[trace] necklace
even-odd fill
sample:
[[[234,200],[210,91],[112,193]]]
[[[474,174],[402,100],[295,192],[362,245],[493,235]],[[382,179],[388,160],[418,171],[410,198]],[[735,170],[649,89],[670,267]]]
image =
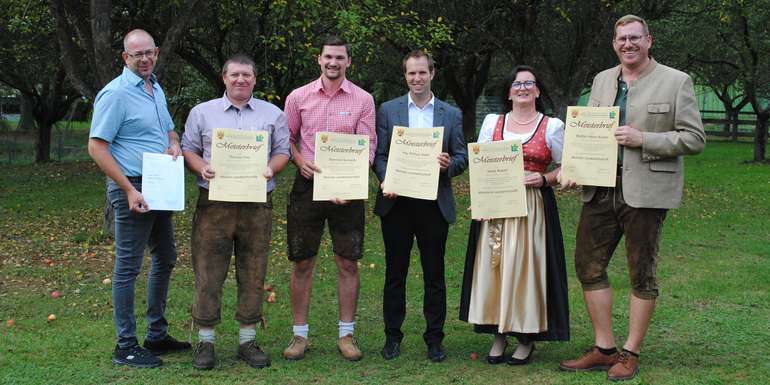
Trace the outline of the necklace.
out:
[[[527,121],[522,121],[524,122],[517,120],[514,116],[512,112],[510,115],[511,119],[514,122],[520,125],[527,125],[531,123],[536,120],[539,115],[539,113],[536,113],[532,118]]]

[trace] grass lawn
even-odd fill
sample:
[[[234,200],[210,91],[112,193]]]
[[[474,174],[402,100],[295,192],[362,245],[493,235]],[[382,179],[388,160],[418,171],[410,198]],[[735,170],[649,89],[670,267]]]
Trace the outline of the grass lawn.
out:
[[[285,204],[294,170],[288,168],[280,177],[274,200],[274,239],[267,281],[274,284],[278,301],[265,304],[266,329],[258,331],[258,342],[274,360],[271,368],[256,371],[234,358],[237,342],[237,323],[232,319],[235,309],[235,281],[232,271],[224,289],[223,322],[217,329],[218,366],[214,371],[200,372],[191,367],[191,353],[167,355],[161,369],[139,370],[113,366],[109,358],[115,343],[109,285],[101,282],[111,275],[113,248],[111,240],[100,232],[104,187],[103,176],[90,161],[5,167],[0,177],[0,321],[0,384],[275,384],[338,383],[473,384],[589,384],[606,382],[604,373],[565,373],[557,370],[558,361],[578,355],[592,343],[592,334],[572,264],[575,228],[580,207],[577,192],[558,193],[568,263],[572,340],[567,343],[539,343],[532,363],[527,367],[489,366],[483,359],[491,343],[489,336],[474,334],[470,326],[457,320],[460,287],[469,219],[467,173],[454,181],[460,215],[450,232],[447,250],[448,317],[444,344],[449,356],[445,363],[429,363],[421,337],[424,328],[420,262],[414,254],[408,282],[408,310],[401,356],[388,362],[378,355],[384,341],[381,309],[384,263],[379,221],[369,210],[356,333],[365,356],[358,364],[344,361],[336,351],[335,341],[337,332],[336,273],[328,241],[324,241],[317,266],[310,315],[312,347],[305,360],[287,363],[280,355],[292,335],[288,284],[292,265],[286,260],[285,229]],[[657,268],[662,293],[643,352],[641,374],[631,384],[754,384],[770,382],[767,348],[770,344],[770,245],[770,166],[742,163],[752,155],[750,143],[710,142],[704,154],[687,159],[684,205],[668,214]],[[190,227],[196,193],[190,177],[187,210],[176,217],[179,258],[172,280],[167,312],[171,333],[182,340],[195,335],[191,328],[190,309],[194,287],[190,258]],[[624,253],[619,250],[611,265],[610,279],[617,290],[614,317],[617,343],[621,345],[626,331],[628,283]],[[138,330],[143,331],[144,274],[137,286]],[[52,290],[61,291],[61,299],[51,298]],[[45,317],[54,313],[58,319],[49,323]]]

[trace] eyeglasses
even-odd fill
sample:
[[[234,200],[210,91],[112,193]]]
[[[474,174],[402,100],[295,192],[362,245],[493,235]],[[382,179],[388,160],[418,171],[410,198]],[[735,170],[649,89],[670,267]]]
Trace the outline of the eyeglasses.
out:
[[[650,35],[646,34],[644,35],[633,35],[619,36],[617,37],[613,40],[616,44],[621,45],[625,44],[628,40],[631,44],[638,44],[644,36],[645,37]]]
[[[135,60],[140,60],[144,57],[146,57],[150,59],[154,58],[157,54],[157,47],[152,49],[151,49],[141,52],[133,53],[127,53],[127,55],[131,58]]]
[[[520,81],[515,81],[511,84],[511,88],[518,90],[522,89],[529,89],[533,88],[536,83],[537,82],[530,80],[526,80],[528,81],[518,82]]]

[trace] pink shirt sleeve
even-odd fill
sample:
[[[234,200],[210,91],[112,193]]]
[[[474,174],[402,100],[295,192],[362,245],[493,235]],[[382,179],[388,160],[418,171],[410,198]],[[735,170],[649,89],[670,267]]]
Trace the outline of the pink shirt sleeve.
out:
[[[370,165],[373,163],[376,149],[377,147],[377,137],[375,127],[375,110],[373,98],[369,95],[368,96],[367,100],[363,105],[363,109],[360,120],[358,122],[355,132],[360,135],[368,135],[370,139],[369,161]]]
[[[302,124],[301,116],[297,105],[296,96],[293,92],[287,98],[285,103],[284,112],[286,116],[289,130],[289,134],[290,144],[296,144],[298,141],[299,132]]]

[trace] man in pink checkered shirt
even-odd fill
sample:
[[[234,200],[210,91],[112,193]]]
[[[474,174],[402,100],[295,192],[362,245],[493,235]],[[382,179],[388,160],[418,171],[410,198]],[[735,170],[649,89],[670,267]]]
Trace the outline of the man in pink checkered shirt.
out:
[[[314,265],[325,223],[328,222],[336,264],[338,268],[339,330],[338,349],[344,358],[353,361],[361,360],[362,354],[353,336],[359,285],[357,262],[363,255],[365,204],[364,200],[351,200],[333,199],[329,201],[313,201],[313,174],[319,170],[314,163],[315,132],[320,131],[366,135],[370,137],[369,162],[373,162],[377,141],[375,129],[375,109],[373,99],[371,95],[345,78],[346,70],[351,64],[350,46],[338,36],[332,36],[324,42],[317,60],[321,70],[320,78],[293,91],[286,99],[285,108],[290,134],[292,159],[298,170],[290,195],[287,216],[288,257],[294,264],[291,282],[291,293],[293,320],[293,337],[283,356],[290,361],[302,359],[308,347],[308,315]]]

